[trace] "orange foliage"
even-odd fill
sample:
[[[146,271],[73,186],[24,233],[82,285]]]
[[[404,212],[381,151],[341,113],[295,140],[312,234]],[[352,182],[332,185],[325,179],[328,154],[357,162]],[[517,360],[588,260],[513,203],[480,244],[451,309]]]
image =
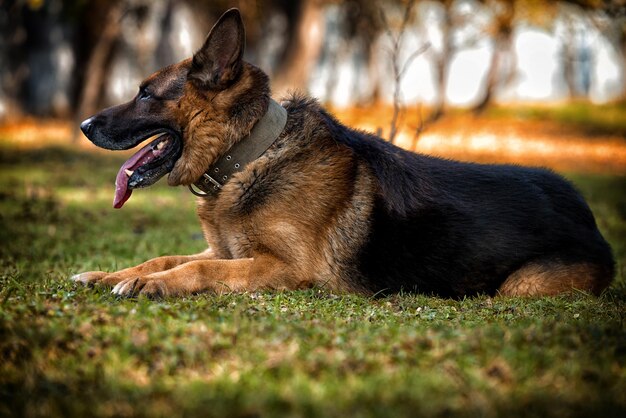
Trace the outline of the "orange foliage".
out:
[[[554,122],[523,120],[512,118],[500,118],[476,117],[470,114],[453,114],[427,127],[420,135],[416,135],[416,131],[421,125],[420,116],[417,111],[406,110],[395,144],[420,153],[465,161],[492,163],[507,163],[548,167],[556,170],[616,174],[626,174],[626,143],[621,136],[589,136],[574,127],[562,125]],[[333,113],[345,124],[372,132],[381,130],[384,137],[389,130],[392,108],[387,106],[375,106],[376,107],[339,110],[335,109]]]
[[[418,112],[408,110],[402,120],[396,142],[399,146],[422,153],[466,161],[493,163],[508,163],[549,167],[557,170],[613,174],[626,174],[626,142],[620,136],[588,136],[574,128],[550,122],[519,120],[512,118],[500,118],[476,117],[466,114],[451,115],[430,126],[416,138],[415,131],[420,124]],[[75,146],[87,151],[107,152],[96,147],[88,141],[71,121],[28,118],[0,125],[0,142],[19,148],[36,148],[53,145]],[[381,130],[384,137],[388,131],[392,108],[387,106],[375,106],[367,108],[334,109],[333,113],[344,123],[353,127],[373,132]],[[72,143],[72,137],[76,134],[78,139]]]

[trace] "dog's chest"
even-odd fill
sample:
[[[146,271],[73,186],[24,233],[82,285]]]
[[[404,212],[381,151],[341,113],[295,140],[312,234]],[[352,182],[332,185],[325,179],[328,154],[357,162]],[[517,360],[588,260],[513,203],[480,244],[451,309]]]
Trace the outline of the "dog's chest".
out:
[[[197,211],[205,237],[209,246],[222,258],[247,258],[252,257],[255,248],[259,245],[258,238],[259,234],[255,232],[256,228],[253,224],[250,216],[246,216],[234,210],[231,200],[226,201],[221,196],[217,199],[199,199],[197,202]]]
[[[228,252],[233,259],[253,257],[254,249],[256,245],[254,239],[241,228],[229,228],[221,234],[221,242],[223,242],[226,247]]]

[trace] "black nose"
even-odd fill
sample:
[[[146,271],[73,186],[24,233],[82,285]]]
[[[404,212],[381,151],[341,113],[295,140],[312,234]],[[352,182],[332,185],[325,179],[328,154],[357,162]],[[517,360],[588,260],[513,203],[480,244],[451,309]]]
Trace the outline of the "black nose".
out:
[[[88,136],[93,127],[93,118],[88,118],[81,123],[80,128],[85,135]]]

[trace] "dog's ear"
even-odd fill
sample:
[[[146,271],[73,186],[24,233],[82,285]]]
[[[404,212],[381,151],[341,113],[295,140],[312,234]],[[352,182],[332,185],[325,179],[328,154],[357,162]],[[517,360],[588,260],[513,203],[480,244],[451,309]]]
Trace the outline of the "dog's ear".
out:
[[[205,89],[223,89],[230,85],[240,74],[242,67],[242,61],[245,45],[245,31],[242,19],[238,9],[234,8],[224,13],[211,30],[201,49],[194,54],[191,67],[188,74],[188,79],[194,83],[197,87]]]

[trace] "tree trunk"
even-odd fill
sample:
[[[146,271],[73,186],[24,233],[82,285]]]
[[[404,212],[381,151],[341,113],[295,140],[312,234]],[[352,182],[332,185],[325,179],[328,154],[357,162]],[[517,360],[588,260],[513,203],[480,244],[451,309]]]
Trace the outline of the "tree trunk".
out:
[[[511,40],[510,33],[503,34],[498,35],[494,43],[494,50],[491,58],[489,70],[486,79],[484,95],[477,104],[473,107],[472,111],[476,114],[482,113],[492,102],[496,91],[502,84],[506,84],[512,79],[511,74],[507,73],[502,82],[502,59],[505,53],[511,55]]]
[[[563,39],[562,45],[563,45],[562,57],[563,67],[563,76],[568,89],[569,100],[573,99],[578,96],[578,90],[576,84],[576,69],[575,65],[576,57],[576,52],[574,46],[575,33],[573,19],[574,18],[567,13],[572,13],[566,11],[563,16],[566,21],[566,33],[565,35],[567,39]]]
[[[494,43],[494,48],[491,59],[488,73],[486,78],[485,89],[483,96],[479,102],[473,107],[472,111],[476,114],[480,114],[488,107],[492,100],[497,83],[501,60],[500,41],[496,40]]]
[[[491,103],[495,94],[496,89],[499,87],[502,73],[502,57],[506,54],[512,55],[511,51],[512,49],[511,43],[512,41],[513,23],[515,15],[514,3],[501,0],[497,6],[500,6],[500,13],[495,18],[495,30],[493,52],[485,84],[485,88],[483,96],[476,105],[472,109],[475,114],[482,113]],[[511,79],[510,75],[505,76],[505,82]]]
[[[99,98],[102,92],[105,76],[108,71],[108,59],[115,44],[120,34],[122,13],[125,5],[125,1],[120,1],[112,4],[107,14],[104,29],[99,38],[91,54],[86,66],[85,77],[76,114],[75,131],[73,137],[75,143],[78,139],[78,126],[81,121],[92,114],[97,110]]]
[[[365,106],[373,104],[377,104],[380,100],[381,94],[381,88],[380,86],[381,78],[378,65],[379,56],[376,42],[371,41],[368,48],[367,54],[367,64],[369,79],[369,83],[371,87],[371,91],[368,97],[362,99],[360,106]]]
[[[273,92],[278,95],[282,95],[289,89],[307,90],[310,72],[316,63],[321,49],[324,36],[323,11],[321,4],[318,0],[302,0],[297,18],[293,22],[295,29],[292,39],[287,43],[286,54],[274,79]]]
[[[170,38],[172,33],[174,6],[173,0],[168,0],[166,4],[160,27],[161,27],[159,40],[157,44],[157,47],[155,52],[157,68],[161,68],[174,63],[175,59],[173,53]]]
[[[626,23],[624,23],[621,34],[620,38],[620,42],[622,57],[622,93],[621,100],[626,102]]]
[[[452,35],[453,28],[452,7],[452,1],[444,1],[442,5],[444,9],[444,16],[442,26],[442,50],[436,61],[436,76],[437,100],[429,117],[427,123],[435,122],[443,116],[445,111],[446,101],[447,79],[451,57],[454,53],[454,49]]]

